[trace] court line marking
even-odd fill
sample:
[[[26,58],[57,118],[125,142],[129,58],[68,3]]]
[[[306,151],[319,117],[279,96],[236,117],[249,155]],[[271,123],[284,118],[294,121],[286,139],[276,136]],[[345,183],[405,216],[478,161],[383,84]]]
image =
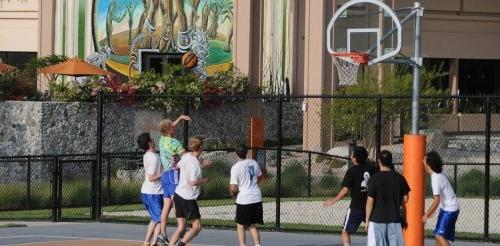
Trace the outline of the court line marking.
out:
[[[84,237],[76,237],[62,236],[40,235],[17,235],[13,236],[0,236],[0,239],[19,238],[31,238],[35,237],[48,238],[71,239],[92,240],[112,240],[119,241],[138,242],[142,242],[144,241],[140,240],[120,239],[108,238]],[[61,242],[59,241],[44,241],[40,242],[19,243],[11,244],[1,244],[0,246],[21,245],[27,245],[39,243],[40,243]],[[189,245],[198,246],[223,246],[221,245],[210,245],[202,244],[204,245],[198,244],[191,244]]]

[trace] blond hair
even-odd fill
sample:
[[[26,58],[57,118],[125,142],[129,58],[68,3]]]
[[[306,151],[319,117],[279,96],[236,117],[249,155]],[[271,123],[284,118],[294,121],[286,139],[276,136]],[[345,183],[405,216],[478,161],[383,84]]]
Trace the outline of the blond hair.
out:
[[[191,137],[188,142],[188,147],[193,151],[199,151],[203,143],[203,141],[201,137],[195,136],[196,137]]]
[[[169,119],[163,119],[160,123],[159,125],[161,134],[164,135],[168,135],[170,131],[173,127],[173,122]]]

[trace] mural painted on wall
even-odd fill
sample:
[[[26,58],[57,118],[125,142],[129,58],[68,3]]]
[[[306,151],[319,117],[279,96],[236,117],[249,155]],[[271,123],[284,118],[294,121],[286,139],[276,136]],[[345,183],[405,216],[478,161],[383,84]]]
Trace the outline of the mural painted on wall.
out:
[[[137,49],[157,49],[161,52],[180,52],[193,51],[202,61],[198,68],[212,74],[216,71],[225,70],[231,67],[232,61],[233,7],[233,0],[94,0],[93,17],[93,33],[96,50],[100,53],[100,57],[108,58],[106,62],[106,66],[124,75],[132,75],[137,73]]]

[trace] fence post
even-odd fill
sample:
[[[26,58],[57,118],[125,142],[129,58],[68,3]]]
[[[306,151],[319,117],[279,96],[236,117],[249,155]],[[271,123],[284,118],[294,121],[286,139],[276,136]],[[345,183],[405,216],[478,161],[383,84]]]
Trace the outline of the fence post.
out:
[[[27,186],[26,190],[27,194],[27,201],[26,206],[29,210],[31,202],[31,157],[27,157],[27,171],[26,182]]]
[[[52,207],[51,216],[52,222],[57,222],[58,220],[58,216],[57,218],[58,212],[57,208],[58,194],[58,161],[57,156],[53,156],[52,161]]]
[[[107,199],[107,203],[105,204],[110,205],[111,203],[111,162],[109,158],[107,158],[105,163],[107,163],[107,174],[106,172],[107,180]]]
[[[276,168],[277,166],[276,198],[276,230],[280,230],[281,227],[280,222],[280,217],[281,203],[280,205],[281,197],[281,183],[282,179],[281,174],[281,164],[282,160],[281,156],[282,142],[282,97],[281,93],[278,97],[278,101],[277,130],[277,161]]]
[[[96,189],[96,179],[95,181],[96,175],[96,165],[97,165],[96,161],[92,161],[91,166],[91,188],[92,192],[91,201],[91,217],[94,221],[95,220],[97,219],[96,215],[97,215],[95,211],[96,211],[96,193],[95,195]]]
[[[490,149],[491,127],[491,117],[490,102],[490,98],[491,97],[487,96],[485,106],[486,111],[485,122],[485,189],[484,194],[485,192],[484,203],[484,239],[489,241],[489,213],[490,205],[489,207],[490,193]]]
[[[454,175],[453,179],[454,178],[453,184],[454,188],[453,186],[455,192],[459,191],[457,190],[458,186],[457,181],[457,176],[458,168],[457,170],[457,165],[455,162],[454,167]]]
[[[60,221],[62,216],[61,217],[62,210],[61,212],[62,202],[62,197],[63,181],[62,177],[63,175],[62,164],[59,158],[57,158],[58,176],[57,174],[58,179],[57,184],[58,182],[57,203],[57,215],[58,221]]]
[[[102,166],[102,144],[103,139],[102,135],[103,131],[103,95],[99,91],[98,95],[97,106],[97,128],[96,159],[96,167],[95,165],[96,170],[95,175],[96,175],[95,180],[95,209],[93,217],[97,220],[100,220],[101,216],[101,208],[102,204],[101,199],[101,178],[102,174],[101,170]]]
[[[188,149],[189,130],[189,128],[188,121],[183,121],[183,141],[184,149]],[[189,108],[190,98],[186,96],[185,99],[184,111],[183,114],[185,115],[189,115]]]
[[[308,154],[308,195],[309,197],[311,196],[312,176],[311,178],[312,160],[312,156],[310,151]]]
[[[381,120],[382,108],[382,99],[381,95],[378,95],[376,101],[376,147],[376,152],[375,154],[376,160],[378,159],[380,154],[381,148],[381,138],[382,124]]]

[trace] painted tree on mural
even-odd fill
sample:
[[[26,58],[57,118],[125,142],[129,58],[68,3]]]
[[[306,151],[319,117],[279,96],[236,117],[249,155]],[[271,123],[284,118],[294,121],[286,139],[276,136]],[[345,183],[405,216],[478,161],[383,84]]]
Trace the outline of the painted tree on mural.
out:
[[[159,47],[160,51],[165,52],[172,48],[172,51],[175,47],[174,36],[174,24],[177,18],[177,13],[174,13],[174,7],[173,0],[162,0],[160,3],[160,7],[162,15],[162,30],[161,28]]]
[[[111,49],[114,53],[114,49],[112,43],[111,38],[113,31],[113,22],[118,23],[122,22],[128,15],[128,23],[129,27],[128,34],[128,44],[130,45],[132,41],[132,27],[134,23],[134,19],[133,17],[134,13],[138,6],[138,0],[113,0],[109,5],[107,10],[106,19],[106,32],[107,44]]]
[[[233,0],[206,0],[206,1],[201,14],[201,29],[207,33],[207,36],[211,39],[216,39],[218,33],[219,25],[228,20],[230,24],[226,33],[226,38],[224,46],[224,51],[229,53],[230,49],[231,41],[233,34],[232,26],[233,12]]]
[[[187,30],[187,17],[186,17],[184,5],[185,1],[183,0],[175,0],[177,8],[176,7],[178,17],[179,19],[179,32],[183,32]]]
[[[227,29],[226,32],[226,40],[223,49],[226,53],[231,51],[231,43],[233,35],[233,3],[232,1],[228,1],[226,0],[221,12],[222,12],[222,23],[228,20],[230,24]]]

